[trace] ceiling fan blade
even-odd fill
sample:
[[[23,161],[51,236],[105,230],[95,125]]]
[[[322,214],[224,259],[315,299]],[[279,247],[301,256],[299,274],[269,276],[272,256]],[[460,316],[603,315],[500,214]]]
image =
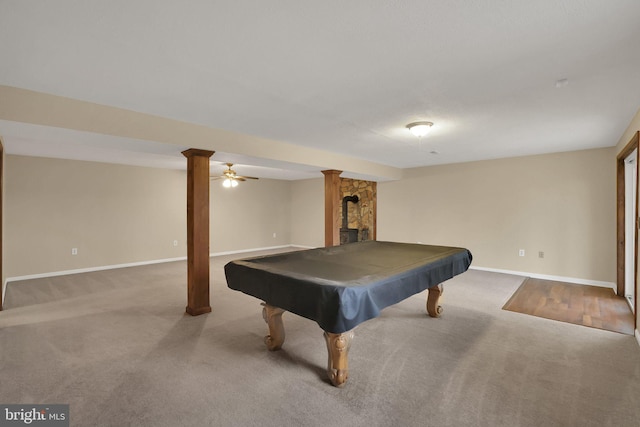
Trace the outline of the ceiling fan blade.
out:
[[[213,180],[223,179],[227,177],[223,176],[210,176],[210,179]]]
[[[236,178],[242,178],[243,180],[250,179],[257,180],[260,178],[248,176],[236,176]]]

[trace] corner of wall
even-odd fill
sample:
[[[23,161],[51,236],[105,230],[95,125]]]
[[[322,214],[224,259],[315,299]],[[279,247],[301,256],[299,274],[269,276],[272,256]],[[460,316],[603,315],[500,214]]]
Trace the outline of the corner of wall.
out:
[[[640,131],[640,108],[638,110],[621,136],[617,143],[615,149],[617,155],[622,150],[635,134],[636,132]]]

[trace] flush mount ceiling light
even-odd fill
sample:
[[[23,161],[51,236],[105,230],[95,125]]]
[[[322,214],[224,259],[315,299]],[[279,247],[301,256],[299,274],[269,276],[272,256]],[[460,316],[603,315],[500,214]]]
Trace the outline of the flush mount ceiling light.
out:
[[[407,125],[406,126],[407,129],[418,138],[421,138],[427,135],[431,129],[434,123],[427,121],[420,121],[418,122],[414,122]]]

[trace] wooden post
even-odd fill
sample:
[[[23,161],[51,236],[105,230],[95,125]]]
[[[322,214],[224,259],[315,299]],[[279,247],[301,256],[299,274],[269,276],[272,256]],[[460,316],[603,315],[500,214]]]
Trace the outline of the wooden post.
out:
[[[187,246],[188,290],[186,312],[193,316],[211,312],[209,293],[209,273],[210,269],[209,258],[209,185],[210,181],[209,170],[209,159],[215,152],[196,149],[189,149],[181,153],[187,158]]]
[[[370,240],[377,240],[377,182],[373,181],[372,184],[373,196],[373,200],[371,200],[372,212],[373,217],[372,220],[373,221],[372,228],[370,236]]]
[[[325,185],[324,189],[325,195],[325,247],[336,246],[340,244],[340,237],[338,225],[338,219],[340,204],[340,179],[339,175],[343,172],[336,170],[326,170],[321,172],[325,175]]]
[[[2,140],[0,137],[0,311],[4,310],[3,309],[3,293],[4,289],[3,260],[3,253],[2,249],[3,245],[3,199],[4,163],[4,152]]]

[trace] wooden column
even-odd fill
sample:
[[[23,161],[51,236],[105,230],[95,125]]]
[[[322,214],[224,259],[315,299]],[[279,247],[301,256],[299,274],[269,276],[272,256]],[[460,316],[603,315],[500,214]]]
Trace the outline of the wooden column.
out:
[[[325,195],[325,247],[340,245],[339,225],[340,195],[340,179],[339,175],[343,172],[336,170],[326,170],[321,172],[325,175],[325,185],[324,189]]]
[[[4,152],[2,140],[0,137],[0,311],[4,310],[3,309],[3,298],[2,298],[4,289],[3,260],[3,253],[2,249],[3,245],[3,197],[4,165]]]
[[[371,202],[372,207],[373,221],[372,228],[370,236],[370,240],[377,240],[377,182],[372,182],[373,198]]]
[[[196,149],[190,149],[182,152],[187,159],[187,221],[188,289],[186,312],[193,316],[211,312],[209,293],[209,274],[210,270],[209,257],[209,186],[210,182],[209,169],[209,159],[215,152]]]

